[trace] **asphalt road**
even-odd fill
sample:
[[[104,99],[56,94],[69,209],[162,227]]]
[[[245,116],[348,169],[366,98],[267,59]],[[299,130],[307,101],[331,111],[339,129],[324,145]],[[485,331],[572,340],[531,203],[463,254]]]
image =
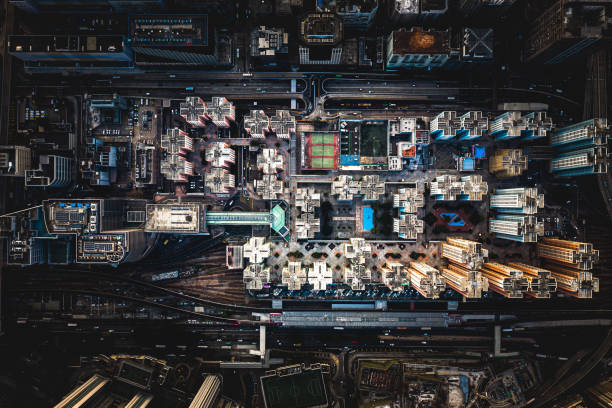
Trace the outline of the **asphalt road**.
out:
[[[411,81],[390,79],[386,80],[337,79],[324,79],[321,84],[322,92],[338,97],[354,95],[371,98],[385,98],[392,95],[396,95],[409,99],[415,96],[431,99],[442,97],[460,98],[468,100],[474,98],[490,97],[495,89],[487,87],[476,87],[454,86],[449,82],[442,84],[432,81],[415,80]],[[511,98],[516,99],[527,99],[531,102],[544,99],[566,104],[579,105],[579,103],[560,94],[537,89],[501,88],[496,91],[500,92],[499,99]]]

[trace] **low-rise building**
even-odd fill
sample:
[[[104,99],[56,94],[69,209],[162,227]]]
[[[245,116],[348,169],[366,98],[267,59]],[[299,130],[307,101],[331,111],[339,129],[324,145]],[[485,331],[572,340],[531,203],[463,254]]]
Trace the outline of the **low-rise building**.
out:
[[[170,203],[146,204],[146,219],[144,229],[147,232],[167,233],[178,234],[208,234],[205,218],[205,211],[202,205],[198,203],[182,202],[174,202]]]
[[[5,176],[17,176],[24,177],[26,170],[32,169],[32,158],[31,149],[27,147],[15,145],[16,146],[0,146],[0,175]]]
[[[431,30],[425,30],[420,27],[413,27],[408,31],[402,28],[391,32],[387,40],[387,49],[386,68],[391,70],[406,69],[438,68],[443,66],[448,62],[451,57],[451,40],[449,31]]]
[[[252,57],[266,59],[274,59],[275,57],[285,55],[289,53],[289,35],[284,28],[274,28],[263,26],[259,26],[251,32],[250,55]]]

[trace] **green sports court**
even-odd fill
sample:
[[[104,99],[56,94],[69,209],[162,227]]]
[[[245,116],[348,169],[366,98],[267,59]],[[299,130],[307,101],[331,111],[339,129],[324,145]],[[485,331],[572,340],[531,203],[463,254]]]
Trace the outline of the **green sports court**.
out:
[[[304,151],[307,158],[306,162],[307,168],[315,170],[332,170],[337,168],[338,146],[338,132],[307,132],[304,134],[303,145]]]
[[[336,140],[336,135],[333,133],[328,133],[324,132],[316,133],[312,132],[314,133],[311,133],[311,143],[314,144],[335,144]]]

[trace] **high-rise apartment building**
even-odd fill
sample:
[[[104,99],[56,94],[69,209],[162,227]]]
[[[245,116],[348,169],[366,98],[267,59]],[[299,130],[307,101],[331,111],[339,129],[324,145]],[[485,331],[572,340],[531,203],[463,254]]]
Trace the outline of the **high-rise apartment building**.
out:
[[[161,139],[162,157],[160,164],[160,172],[167,180],[176,181],[187,181],[187,176],[193,175],[193,163],[187,159],[186,155],[193,151],[193,141],[185,132],[178,128],[168,129],[166,133],[162,135]]]
[[[489,287],[488,281],[479,270],[472,270],[456,264],[451,264],[446,268],[442,268],[441,272],[447,286],[467,298],[482,298],[482,293],[488,291]]]
[[[413,288],[423,296],[430,299],[435,299],[439,298],[441,293],[446,289],[445,281],[440,272],[436,269],[422,262],[411,262],[409,269],[408,267],[410,283]]]
[[[585,0],[558,0],[532,22],[531,29],[526,38],[524,54],[525,60],[532,63],[553,64],[561,63],[569,59],[582,55],[587,51],[599,46],[604,46],[605,41],[610,41],[612,33],[612,24],[609,17],[609,6],[608,2]]]
[[[551,119],[547,116],[545,112],[534,112],[524,115],[520,112],[516,111],[510,111],[502,114],[490,122],[489,133],[496,141],[518,138],[525,141],[538,139],[546,137],[548,133],[552,130],[553,124]]]
[[[430,194],[435,200],[448,201],[454,200],[471,201],[482,201],[484,197],[488,192],[488,183],[482,179],[482,175],[473,175],[461,177],[447,174],[438,176],[430,183]]]
[[[533,215],[537,213],[538,209],[544,208],[544,195],[539,193],[538,192],[537,188],[523,187],[518,188],[500,189],[496,189],[490,198],[490,208],[501,213],[507,213]]]
[[[529,280],[523,276],[523,272],[520,270],[503,264],[492,262],[486,262],[480,270],[483,276],[487,278],[489,284],[489,288],[507,298],[523,298],[525,293],[529,290]]]
[[[543,238],[537,245],[537,254],[539,258],[544,258],[548,261],[570,268],[578,270],[589,270],[593,269],[594,265],[599,259],[599,251],[594,249],[591,243],[580,242],[565,240],[554,238]]]
[[[599,292],[599,280],[593,274],[593,267],[599,260],[599,251],[594,249],[592,244],[583,242],[579,242],[564,240],[553,238],[543,238],[538,243],[536,248],[537,252],[537,256],[543,260],[545,268],[550,270],[556,279],[560,290],[572,296],[583,298],[588,298],[592,297],[593,292]]]
[[[29,188],[36,187],[65,187],[69,185],[72,180],[72,169],[73,159],[55,155],[41,155],[39,158],[39,169],[26,170],[25,177],[25,186]]]
[[[381,275],[383,284],[387,286],[391,290],[395,292],[401,292],[405,290],[410,284],[410,273],[408,269],[402,264],[398,262],[388,262],[381,268]]]
[[[447,237],[445,242],[441,242],[441,256],[449,260],[450,262],[458,264],[470,270],[476,270],[480,269],[488,256],[488,250],[482,247],[483,246],[479,242],[468,240],[461,238]]]
[[[542,268],[536,267],[522,263],[514,262],[516,263],[508,263],[508,266],[522,271],[524,277],[528,279],[530,290],[526,293],[530,296],[538,298],[550,298],[550,295],[557,290],[557,280],[551,271]]]
[[[488,118],[480,111],[470,111],[460,116],[454,111],[443,111],[431,120],[430,125],[430,135],[437,141],[448,141],[457,139],[462,141],[467,140],[473,140],[482,136],[488,127]]]
[[[509,178],[522,175],[524,171],[526,171],[528,167],[528,156],[524,154],[521,149],[497,149],[493,155],[489,157],[489,171],[499,178]]]
[[[244,115],[243,119],[244,123],[244,128],[248,136],[252,138],[256,138],[260,139],[265,138],[270,126],[270,119],[268,115],[262,110],[251,110],[248,115]]]
[[[603,118],[597,118],[570,125],[556,130],[551,137],[551,145],[556,151],[555,155],[551,162],[551,170],[556,177],[563,177],[607,173],[609,164],[608,160],[607,141],[610,135],[610,130],[607,120]]]
[[[539,236],[544,236],[544,224],[534,216],[503,214],[498,214],[489,220],[489,232],[494,233],[496,237],[521,242],[537,242]]]

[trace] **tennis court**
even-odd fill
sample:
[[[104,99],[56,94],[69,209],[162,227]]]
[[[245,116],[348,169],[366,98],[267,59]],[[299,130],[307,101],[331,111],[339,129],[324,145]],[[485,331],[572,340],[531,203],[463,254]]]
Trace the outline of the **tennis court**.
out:
[[[315,133],[311,135],[312,139],[312,142],[310,142],[314,145],[319,144],[331,144],[331,145],[335,144],[335,135],[331,133]]]
[[[316,156],[333,156],[335,152],[334,146],[332,145],[319,145],[313,144],[312,146],[311,153],[313,157]]]
[[[312,160],[312,164],[311,168],[316,169],[333,169],[337,166],[335,164],[335,159],[332,157],[313,157]]]
[[[305,150],[308,161],[306,162],[310,164],[310,169],[327,170],[337,169],[337,159],[338,149],[337,145],[338,137],[337,133],[327,132],[310,132],[305,134]]]

